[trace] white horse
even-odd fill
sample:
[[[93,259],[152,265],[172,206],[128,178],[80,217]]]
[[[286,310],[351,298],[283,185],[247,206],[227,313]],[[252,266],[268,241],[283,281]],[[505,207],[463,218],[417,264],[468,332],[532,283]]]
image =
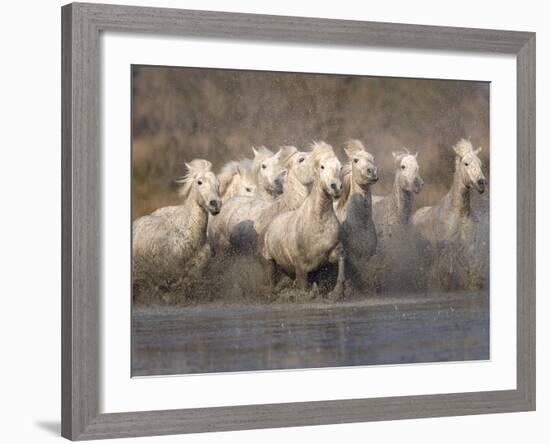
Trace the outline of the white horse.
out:
[[[344,260],[339,235],[340,226],[333,207],[333,199],[340,197],[342,190],[341,171],[342,167],[331,146],[323,142],[314,142],[309,161],[313,162],[314,172],[314,179],[311,192],[299,208],[279,214],[268,226],[262,239],[261,254],[267,266],[268,279],[272,287],[275,283],[275,270],[280,269],[290,276],[295,278],[295,284],[300,289],[308,289],[308,274],[328,263],[339,263],[338,276],[335,288],[332,291],[330,297],[335,299],[343,297],[344,289]]]
[[[424,183],[417,160],[418,153],[413,155],[406,148],[402,151],[392,153],[395,166],[395,171],[392,190],[387,196],[376,196],[373,200],[373,215],[376,228],[378,242],[376,255],[370,263],[369,271],[370,283],[379,289],[384,289],[394,291],[410,291],[414,289],[421,289],[425,287],[424,272],[425,258],[422,254],[422,246],[411,222],[411,217],[415,195],[422,190]]]
[[[420,175],[419,166],[417,160],[418,153],[413,155],[406,149],[401,152],[393,152],[392,155],[394,159],[396,167],[392,192],[385,196],[375,199],[373,206],[373,211],[374,219],[379,240],[382,243],[396,233],[400,233],[409,226],[413,207],[414,195],[419,193],[423,189],[424,181]]]
[[[182,185],[180,192],[183,201],[182,205],[162,208],[149,215],[137,219],[133,224],[132,261],[134,290],[138,293],[141,287],[147,287],[152,289],[179,287],[183,286],[199,276],[210,255],[210,250],[206,242],[206,230],[208,219],[208,213],[215,215],[221,211],[221,201],[218,191],[219,185],[218,180],[211,170],[211,163],[205,160],[197,159],[185,164],[189,173],[179,181]]]
[[[286,170],[281,166],[280,159],[280,152],[274,153],[263,145],[259,149],[253,148],[254,157],[251,168],[253,176],[256,180],[256,194],[261,198],[267,201],[272,201],[283,192],[283,187],[286,174]]]
[[[378,181],[378,171],[374,158],[365,148],[360,140],[350,140],[346,145],[344,149],[349,161],[343,168],[343,194],[334,204],[337,217],[341,224],[341,239],[345,257],[346,288],[353,288],[360,291],[365,291],[365,281],[364,276],[367,270],[366,266],[369,260],[376,252],[377,237],[372,215],[371,186]]]
[[[475,241],[477,226],[477,221],[471,209],[471,190],[475,189],[480,194],[486,192],[487,182],[482,170],[482,163],[478,156],[481,148],[474,150],[470,141],[462,139],[453,148],[455,155],[455,169],[452,186],[446,195],[436,205],[421,208],[415,212],[412,221],[422,236],[431,246],[436,255],[435,262],[435,274],[445,282],[462,282],[455,285],[451,283],[447,286],[479,287],[483,278],[479,272],[480,266],[479,259],[475,252],[477,246]]]

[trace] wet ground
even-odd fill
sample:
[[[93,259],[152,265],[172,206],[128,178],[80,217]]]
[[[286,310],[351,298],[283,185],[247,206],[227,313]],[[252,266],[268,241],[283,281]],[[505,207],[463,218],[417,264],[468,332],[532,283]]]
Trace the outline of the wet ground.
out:
[[[134,308],[133,315],[132,376],[138,376],[327,367],[474,360],[489,360],[489,300],[488,293],[474,293],[440,294],[370,298],[362,301],[334,303],[326,302],[228,306],[212,305],[185,307]]]

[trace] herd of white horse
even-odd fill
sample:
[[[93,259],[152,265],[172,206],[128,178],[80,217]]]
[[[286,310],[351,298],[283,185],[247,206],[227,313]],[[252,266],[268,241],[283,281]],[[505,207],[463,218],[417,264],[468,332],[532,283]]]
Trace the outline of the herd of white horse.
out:
[[[394,239],[404,240],[408,236],[420,236],[433,252],[452,241],[455,249],[458,243],[473,242],[462,234],[476,224],[470,208],[471,191],[484,192],[487,186],[478,152],[469,141],[463,139],[453,146],[455,161],[453,182],[449,191],[438,203],[413,211],[414,195],[421,192],[424,185],[417,158],[407,150],[392,153],[395,164],[394,186],[391,193],[385,196],[372,195],[371,188],[378,180],[379,174],[375,159],[359,140],[351,140],[343,147],[347,158],[342,164],[329,144],[315,141],[306,152],[286,145],[275,153],[264,147],[253,149],[254,158],[228,162],[216,176],[209,161],[197,159],[186,164],[188,173],[179,180],[182,205],[161,208],[136,220],[133,225],[133,287],[179,288],[199,279],[212,256],[248,255],[262,262],[267,289],[276,287],[278,275],[284,274],[294,281],[295,288],[304,290],[310,287],[312,273],[324,267],[332,267],[337,277],[328,297],[341,299],[349,288],[361,289],[368,278],[369,263]]]

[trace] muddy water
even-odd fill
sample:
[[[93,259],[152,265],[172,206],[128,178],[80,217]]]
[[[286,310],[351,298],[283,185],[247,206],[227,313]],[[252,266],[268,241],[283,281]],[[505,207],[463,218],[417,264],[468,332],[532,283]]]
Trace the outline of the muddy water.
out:
[[[325,302],[302,304],[283,304],[263,306],[210,306],[179,308],[135,308],[133,314],[132,375],[137,376],[325,367],[473,360],[489,360],[489,312],[488,295],[484,293],[462,293],[426,297],[404,296],[336,304]]]

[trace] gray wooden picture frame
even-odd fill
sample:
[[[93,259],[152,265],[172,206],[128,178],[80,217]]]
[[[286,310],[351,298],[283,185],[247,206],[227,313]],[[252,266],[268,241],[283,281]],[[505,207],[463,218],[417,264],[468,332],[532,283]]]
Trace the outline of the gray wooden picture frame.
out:
[[[74,440],[296,426],[534,410],[535,406],[535,33],[275,16],[75,3],[62,7],[62,436]],[[369,46],[509,54],[517,56],[517,384],[516,390],[273,404],[116,413],[99,412],[100,258],[101,241],[100,212],[101,163],[100,154],[100,33],[107,31],[254,40],[311,43],[338,46]]]

